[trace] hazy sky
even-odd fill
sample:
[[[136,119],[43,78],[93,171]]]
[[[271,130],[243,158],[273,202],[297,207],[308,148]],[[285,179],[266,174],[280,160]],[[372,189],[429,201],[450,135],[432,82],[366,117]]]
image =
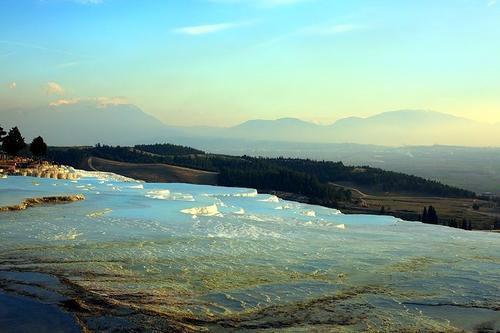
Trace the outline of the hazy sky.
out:
[[[180,125],[230,125],[252,118],[296,117],[327,124],[345,116],[366,116],[386,111],[402,109],[427,109],[450,113],[488,122],[500,122],[500,1],[488,0],[161,0],[0,0],[0,108],[36,106],[95,99],[104,103],[132,103],[169,124]]]

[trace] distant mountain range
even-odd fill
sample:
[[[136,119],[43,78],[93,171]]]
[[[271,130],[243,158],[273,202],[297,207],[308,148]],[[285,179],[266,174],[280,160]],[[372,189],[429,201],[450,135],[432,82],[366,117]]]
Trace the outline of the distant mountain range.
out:
[[[416,110],[407,110],[388,112],[365,118],[353,117],[341,119],[331,125],[319,125],[293,118],[285,118],[274,120],[250,120],[233,127],[176,127],[167,125],[133,105],[102,105],[89,101],[74,104],[24,110],[19,109],[1,110],[1,124],[4,128],[17,125],[28,139],[41,134],[50,145],[92,145],[98,142],[109,144],[127,145],[168,141],[182,143],[187,142],[194,145],[199,141],[218,139],[224,140],[263,141],[315,143],[352,143],[396,146],[407,145],[430,145],[434,144],[476,146],[500,146],[500,124],[492,125],[437,112]]]
[[[109,144],[134,145],[140,142],[164,141],[166,134],[177,136],[183,134],[174,128],[167,126],[154,117],[145,113],[135,105],[100,105],[94,102],[85,102],[76,104],[30,109],[13,109],[0,111],[1,116],[0,125],[5,128],[18,125],[22,133],[28,140],[38,135],[42,135],[49,144],[66,146],[77,145],[94,145],[99,142]]]

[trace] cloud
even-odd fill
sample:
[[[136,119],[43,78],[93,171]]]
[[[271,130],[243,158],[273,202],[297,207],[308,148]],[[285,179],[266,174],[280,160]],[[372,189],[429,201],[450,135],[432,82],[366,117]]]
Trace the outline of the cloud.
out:
[[[105,2],[105,0],[63,0],[61,1],[76,3],[76,4],[87,5],[97,5],[101,4]],[[60,1],[62,0],[42,0],[42,2],[53,2]]]
[[[490,0],[487,2],[487,6],[489,7],[494,6],[497,4],[497,0]]]
[[[46,93],[49,95],[60,95],[64,94],[64,90],[62,86],[55,82],[48,82],[46,86]]]
[[[109,106],[122,105],[129,104],[128,100],[124,97],[94,97],[90,98],[82,98],[60,99],[50,103],[49,106],[56,107],[79,104],[84,103],[90,103],[94,104],[99,108],[105,108]]]
[[[6,40],[0,40],[0,44],[5,45],[16,48],[22,48],[29,49],[38,50],[46,52],[62,54],[80,58],[90,58],[89,56],[83,55],[80,53],[75,53],[65,50],[57,49],[35,44]],[[6,56],[10,55],[14,53],[15,52],[11,51],[8,53],[1,56]]]
[[[314,0],[208,0],[208,1],[213,3],[230,4],[243,4],[252,5],[258,7],[274,7],[279,6],[296,4],[304,2],[312,1]]]
[[[15,82],[9,82],[11,83],[7,83],[9,84],[7,85],[9,89],[16,89],[17,87],[17,83]]]
[[[73,99],[60,99],[50,103],[48,104],[53,107],[57,107],[67,105],[71,105],[79,103],[80,99],[77,98]]]
[[[177,28],[173,30],[174,33],[188,35],[193,35],[191,36],[210,34],[232,29],[234,29],[250,25],[250,22],[229,22],[227,23],[223,23],[203,25],[189,26]]]
[[[301,33],[307,35],[314,35],[323,36],[341,34],[351,32],[362,29],[362,27],[358,25],[350,24],[336,24],[332,25],[321,25],[306,27],[301,30]]]
[[[74,0],[72,1],[78,3],[83,4],[100,4],[104,2],[104,0]]]
[[[56,68],[65,69],[63,68],[68,68],[72,67],[77,66],[81,63],[79,62],[68,62],[64,63],[61,63],[57,65],[56,64]]]

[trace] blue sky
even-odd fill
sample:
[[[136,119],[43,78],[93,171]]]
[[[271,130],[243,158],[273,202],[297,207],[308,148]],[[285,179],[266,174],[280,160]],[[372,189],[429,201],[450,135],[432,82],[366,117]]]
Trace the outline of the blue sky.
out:
[[[488,122],[500,122],[500,4],[492,0],[422,0],[416,1],[302,0],[186,0],[146,1],[116,0],[4,0],[0,4],[0,109],[80,102],[88,99],[109,103],[132,103],[169,124],[184,125],[230,125],[252,118],[296,117],[325,124],[346,116],[367,116],[381,112],[400,109],[431,109]]]

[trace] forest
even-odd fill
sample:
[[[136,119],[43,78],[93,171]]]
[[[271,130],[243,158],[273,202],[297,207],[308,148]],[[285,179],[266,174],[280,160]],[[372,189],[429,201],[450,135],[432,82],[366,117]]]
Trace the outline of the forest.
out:
[[[353,198],[350,191],[329,185],[334,182],[350,182],[360,186],[367,186],[381,191],[408,192],[431,196],[462,198],[472,198],[476,196],[473,192],[442,184],[438,182],[400,173],[387,171],[366,166],[361,167],[347,166],[340,162],[317,161],[306,159],[270,158],[208,154],[193,148],[166,144],[138,145],[134,147],[127,147],[99,145],[92,147],[78,147],[68,148],[54,147],[49,149],[48,158],[58,163],[80,167],[84,166],[84,161],[91,156],[122,162],[135,163],[163,163],[209,171],[219,172],[218,181],[219,185],[254,188],[261,191],[281,191],[308,197],[312,203],[320,204],[331,207],[337,207],[338,202],[349,202]]]

